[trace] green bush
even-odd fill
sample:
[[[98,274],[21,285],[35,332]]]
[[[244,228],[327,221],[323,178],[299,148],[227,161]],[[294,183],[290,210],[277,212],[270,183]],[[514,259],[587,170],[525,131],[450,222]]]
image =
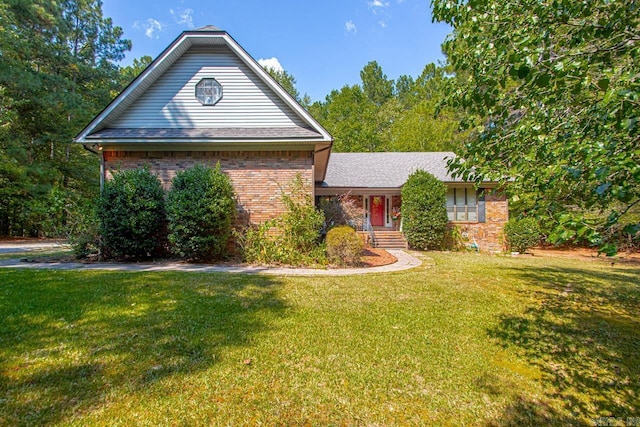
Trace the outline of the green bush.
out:
[[[152,256],[157,249],[164,242],[165,212],[164,193],[160,181],[146,169],[123,171],[115,174],[113,179],[106,182],[98,202],[97,211],[104,256],[108,258],[129,258],[138,259]]]
[[[238,233],[236,237],[242,249],[244,260],[250,263],[263,264],[304,265],[309,266],[324,265],[326,261],[324,245],[320,241],[320,234],[324,221],[324,214],[314,207],[309,193],[305,188],[304,183],[299,175],[294,180],[290,188],[290,193],[282,193],[282,199],[287,211],[277,218],[259,225],[255,225],[248,228],[242,233]]]
[[[504,232],[507,244],[510,250],[522,253],[526,252],[526,250],[537,245],[541,238],[539,225],[536,219],[531,217],[521,219],[515,218],[510,219],[504,226]]]
[[[402,200],[403,230],[410,247],[421,250],[442,248],[448,220],[446,209],[446,185],[426,171],[419,170],[410,175],[402,190]]]
[[[222,172],[218,164],[215,169],[207,166],[197,165],[192,168],[177,173],[172,182],[172,187],[167,196],[167,213],[169,233],[169,240],[172,252],[183,258],[194,260],[212,260],[226,256],[232,229],[232,224],[235,207],[233,188],[229,177]]]
[[[87,258],[91,255],[99,255],[100,251],[100,240],[99,223],[94,209],[85,212],[82,219],[75,222],[74,232],[68,235],[68,240],[71,245],[74,255],[79,259]]]
[[[359,263],[361,259],[361,255],[364,248],[364,244],[363,240],[354,229],[348,226],[339,226],[331,229],[327,234],[326,239],[327,253],[331,262],[341,265],[355,265]]]

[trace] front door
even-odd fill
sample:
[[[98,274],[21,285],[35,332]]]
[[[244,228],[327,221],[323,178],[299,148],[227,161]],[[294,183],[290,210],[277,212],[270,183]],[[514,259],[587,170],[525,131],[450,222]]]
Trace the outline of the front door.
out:
[[[371,224],[373,226],[385,226],[385,196],[370,196]]]

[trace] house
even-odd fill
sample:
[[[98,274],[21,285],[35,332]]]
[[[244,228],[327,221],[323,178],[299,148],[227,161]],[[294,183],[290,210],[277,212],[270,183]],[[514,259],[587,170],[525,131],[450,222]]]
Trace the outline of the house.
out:
[[[400,189],[411,171],[421,168],[433,173],[449,185],[451,202],[448,207],[452,220],[464,226],[485,250],[499,247],[498,233],[507,216],[506,199],[498,193],[476,192],[470,184],[450,179],[445,168],[445,159],[454,153],[331,153],[333,140],[330,134],[271,77],[228,33],[213,26],[184,32],[169,46],[126,88],[77,135],[75,141],[101,157],[101,182],[112,177],[116,170],[147,167],[158,176],[166,189],[177,171],[199,164],[219,164],[232,181],[237,197],[239,224],[259,223],[283,213],[285,208],[280,199],[281,191],[287,192],[294,177],[301,176],[311,197],[329,196],[347,192],[358,198],[367,212],[365,217],[374,227],[389,228],[393,225],[389,217],[394,207],[401,207]]]
[[[447,201],[446,206],[451,228],[455,225],[471,244],[475,243],[484,251],[499,252],[503,250],[501,238],[502,229],[508,218],[508,205],[506,195],[498,189],[496,182],[485,182],[477,190],[473,184],[451,176],[447,168],[447,161],[457,156],[452,152],[383,152],[379,153],[332,153],[324,181],[316,185],[315,193],[317,198],[348,194],[364,212],[364,222],[378,232],[397,229],[399,224],[393,220],[394,212],[401,212],[401,190],[410,175],[417,170],[427,171],[447,185]]]

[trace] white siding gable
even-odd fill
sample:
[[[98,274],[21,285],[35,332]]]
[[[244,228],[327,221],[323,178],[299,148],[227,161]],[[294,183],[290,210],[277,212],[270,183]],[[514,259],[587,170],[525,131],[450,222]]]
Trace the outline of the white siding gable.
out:
[[[270,88],[243,62],[228,47],[204,47],[192,46],[137,99],[122,113],[115,117],[109,117],[102,125],[114,128],[231,128],[308,126],[305,122]],[[202,78],[215,78],[223,87],[223,97],[215,106],[203,106],[195,97],[195,86]]]

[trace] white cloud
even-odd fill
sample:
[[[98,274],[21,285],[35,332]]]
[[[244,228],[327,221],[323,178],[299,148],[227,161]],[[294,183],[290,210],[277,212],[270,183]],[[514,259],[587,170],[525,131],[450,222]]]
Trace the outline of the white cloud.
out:
[[[387,0],[386,2],[381,0],[375,0],[367,2],[368,7],[372,12],[374,14],[381,12],[384,8],[388,7],[390,3]]]
[[[347,32],[348,33],[357,33],[357,29],[355,24],[354,24],[352,20],[350,20],[345,23],[345,29]]]
[[[382,20],[377,23],[381,26],[379,27],[385,28],[387,27],[387,23],[384,21]]]
[[[193,17],[193,9],[187,8],[189,9],[183,9],[179,8],[175,10],[171,8],[169,11],[176,23],[180,25],[184,24],[190,29],[194,28]]]
[[[282,72],[285,70],[284,69],[277,58],[275,57],[271,57],[273,58],[263,59],[264,58],[258,59],[258,63],[264,68],[269,68],[273,69],[277,72]]]
[[[156,19],[150,18],[143,23],[138,22],[140,21],[136,21],[132,24],[134,29],[140,29],[144,30],[146,36],[150,38],[158,38],[157,32],[164,31],[164,25]]]

